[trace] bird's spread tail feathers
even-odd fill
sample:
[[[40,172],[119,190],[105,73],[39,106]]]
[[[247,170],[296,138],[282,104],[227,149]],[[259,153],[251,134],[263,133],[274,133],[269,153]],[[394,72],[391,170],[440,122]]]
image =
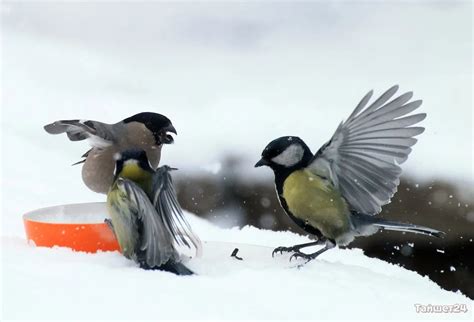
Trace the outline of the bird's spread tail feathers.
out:
[[[71,141],[75,141],[84,140],[88,138],[88,134],[94,131],[93,127],[87,125],[86,121],[78,120],[61,120],[47,125],[43,128],[50,134],[57,134],[66,133]]]
[[[44,126],[45,131],[56,136],[57,134],[66,133],[68,137],[71,141],[75,141],[88,140],[92,147],[103,148],[110,146],[113,142],[113,139],[108,125],[100,122],[88,120],[60,120]]]

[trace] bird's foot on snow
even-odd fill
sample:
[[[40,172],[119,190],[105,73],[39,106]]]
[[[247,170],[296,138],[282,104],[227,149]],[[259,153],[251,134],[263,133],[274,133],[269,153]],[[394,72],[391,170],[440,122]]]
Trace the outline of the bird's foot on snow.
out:
[[[323,244],[327,241],[325,240],[327,239],[319,238],[317,240],[312,242],[295,245],[290,247],[286,247],[282,246],[275,248],[272,253],[272,257],[274,257],[274,255],[278,253],[282,254],[285,252],[292,252],[304,254],[299,251],[303,248]]]
[[[317,257],[318,254],[314,253],[312,254],[306,254],[302,252],[298,251],[297,251],[293,254],[292,254],[290,258],[289,257],[290,263],[293,259],[297,260],[298,258],[302,258],[306,260],[306,264],[307,263]]]
[[[299,251],[299,247],[287,247],[281,246],[276,248],[275,248],[272,253],[272,257],[279,253],[282,254],[285,252],[297,252]]]
[[[327,240],[325,242],[325,247],[313,253],[309,254],[303,253],[299,250],[294,253],[290,258],[290,261],[294,260],[292,259],[302,258],[306,259],[306,263],[314,259],[323,253],[330,249],[334,248],[336,245],[335,241]]]

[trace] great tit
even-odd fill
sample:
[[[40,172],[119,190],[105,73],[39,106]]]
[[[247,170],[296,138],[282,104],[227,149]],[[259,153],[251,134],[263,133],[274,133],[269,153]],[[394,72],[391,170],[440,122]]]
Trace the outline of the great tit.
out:
[[[263,150],[261,158],[254,167],[267,166],[274,171],[276,191],[282,207],[298,226],[317,239],[313,242],[289,247],[277,247],[273,253],[294,252],[290,259],[301,257],[308,261],[336,245],[347,245],[357,236],[365,236],[373,234],[381,229],[417,233],[440,237],[444,233],[431,228],[381,219],[374,216],[380,212],[382,206],[388,203],[396,191],[400,181],[401,169],[399,165],[406,161],[413,145],[418,141],[413,137],[424,132],[424,128],[414,125],[425,119],[426,114],[422,113],[406,116],[422,104],[422,100],[410,101],[413,95],[410,91],[391,100],[399,86],[393,86],[367,107],[373,91],[366,94],[345,122],[341,122],[331,139],[320,148],[315,155],[301,138],[294,136],[284,136],[271,141]],[[324,243],[325,247],[311,254],[301,253],[302,248]]]
[[[112,156],[121,151],[132,148],[138,148],[146,151],[153,169],[157,168],[160,160],[162,144],[173,144],[173,138],[170,133],[177,134],[176,130],[168,118],[160,114],[148,112],[144,112],[132,116],[114,124],[110,124],[89,120],[62,120],[43,126],[47,133],[54,134],[66,133],[70,141],[88,140],[92,148],[83,155],[84,159],[74,164],[83,164],[82,171],[82,178],[87,187],[95,192],[106,194],[113,182],[115,162]]]
[[[105,220],[116,236],[122,253],[125,257],[134,260],[141,268],[165,270],[180,275],[189,275],[194,274],[180,261],[180,255],[177,249],[181,245],[195,250],[199,257],[201,250],[201,243],[199,239],[193,232],[185,218],[177,199],[170,173],[173,169],[167,166],[161,166],[156,171],[151,168],[145,150],[131,149],[116,155],[116,161],[115,180],[107,195],[107,205],[111,220]]]

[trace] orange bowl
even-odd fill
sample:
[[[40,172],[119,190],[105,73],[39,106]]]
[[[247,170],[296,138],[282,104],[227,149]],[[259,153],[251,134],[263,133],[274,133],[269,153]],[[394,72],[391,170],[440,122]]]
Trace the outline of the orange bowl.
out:
[[[67,247],[79,251],[94,253],[98,251],[114,251],[119,250],[119,245],[113,233],[104,221],[107,216],[106,204],[102,202],[96,203],[87,203],[62,205],[39,209],[24,214],[23,218],[27,239],[34,242],[36,246],[52,247],[54,246]]]

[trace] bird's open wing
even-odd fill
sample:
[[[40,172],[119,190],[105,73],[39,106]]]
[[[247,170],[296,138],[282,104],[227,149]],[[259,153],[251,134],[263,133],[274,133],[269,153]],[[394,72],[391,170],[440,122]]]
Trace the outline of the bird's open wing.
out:
[[[145,192],[135,183],[127,179],[119,178],[117,181],[117,187],[122,191],[122,195],[125,199],[120,202],[121,204],[116,207],[117,211],[123,211],[129,208],[129,212],[136,215],[137,224],[137,228],[140,234],[139,238],[140,242],[139,248],[136,252],[138,256],[144,258],[136,258],[140,261],[144,260],[151,267],[157,267],[163,265],[170,259],[175,257],[177,253],[174,248],[172,238],[161,217],[157,213],[155,208],[151,203]]]
[[[157,169],[153,178],[153,204],[159,214],[167,226],[173,237],[176,244],[180,246],[185,246],[191,249],[194,248],[197,256],[200,256],[202,249],[201,242],[199,238],[192,230],[184,215],[181,207],[178,201],[170,173],[173,169],[165,165]]]
[[[366,94],[346,121],[340,124],[330,141],[324,145],[315,155],[309,166],[310,170],[321,176],[329,177],[350,205],[351,209],[364,214],[376,214],[380,212],[382,206],[388,203],[397,189],[401,172],[399,165],[405,162],[413,145],[418,141],[413,137],[424,132],[424,127],[414,127],[413,125],[423,120],[427,115],[423,113],[406,116],[422,104],[421,100],[409,102],[413,95],[410,91],[391,100],[399,86],[393,86],[367,107],[373,92]]]
[[[114,141],[113,136],[110,130],[110,125],[96,121],[86,120],[60,120],[44,126],[44,129],[51,134],[57,134],[66,133],[68,137],[71,141],[78,141],[87,139],[92,147],[103,148],[112,145]]]

